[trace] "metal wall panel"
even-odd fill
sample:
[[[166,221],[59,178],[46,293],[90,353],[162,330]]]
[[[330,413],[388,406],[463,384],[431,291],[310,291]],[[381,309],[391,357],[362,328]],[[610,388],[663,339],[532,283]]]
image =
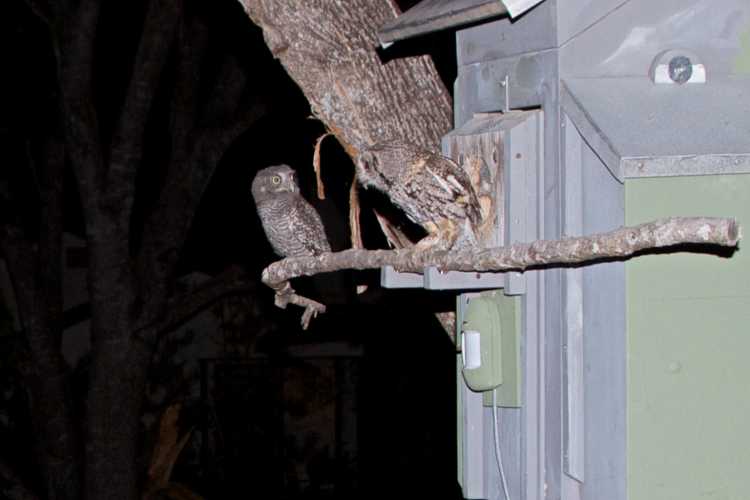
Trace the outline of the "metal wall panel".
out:
[[[738,74],[742,68],[738,64],[738,60],[748,49],[746,38],[750,27],[750,4],[745,0],[630,0],[562,46],[560,53],[562,78],[583,77],[646,76],[652,62],[660,52],[670,49],[689,49],[696,53],[708,66],[709,79],[712,75]]]
[[[516,20],[505,18],[457,31],[457,51],[458,65],[463,66],[510,57],[522,54],[552,49],[556,47],[556,37],[554,1],[548,0],[537,6]]]
[[[582,268],[583,289],[583,357],[585,369],[583,373],[585,421],[584,444],[585,479],[582,486],[584,500],[625,500],[627,495],[626,420],[627,395],[626,384],[626,290],[624,264],[619,262],[588,265]],[[624,197],[624,186],[609,173],[595,153],[584,144],[582,152],[583,204],[583,233],[588,234],[610,231],[623,225],[625,216]]]
[[[707,175],[723,173],[745,173],[750,171],[750,148],[747,137],[750,126],[750,78],[736,77],[712,78],[706,84],[656,85],[647,77],[633,78],[576,78],[563,81],[563,107],[585,138],[615,176],[622,180],[626,177],[651,177],[681,175]]]
[[[630,0],[547,0],[556,2],[557,24],[557,45],[561,46],[607,16]]]
[[[585,416],[584,411],[584,374],[583,339],[584,331],[583,286],[583,269],[576,267],[564,269],[564,294],[563,299],[565,307],[563,358],[563,381],[565,388],[563,400],[563,464],[565,473],[579,482],[583,482],[585,476],[584,455]],[[563,118],[564,170],[565,198],[563,203],[564,221],[564,233],[565,237],[582,236],[584,232],[583,190],[584,185],[582,160],[586,146],[568,117]]]
[[[494,112],[512,109],[540,107],[545,99],[545,94],[549,95],[549,85],[556,89],[556,56],[554,52],[537,52],[529,54],[490,61],[475,65],[460,67],[455,87],[455,121],[458,128],[478,112]]]
[[[499,434],[507,478],[512,499],[543,500],[546,496],[545,480],[544,427],[545,412],[544,381],[545,346],[543,328],[544,318],[542,305],[544,301],[543,277],[544,271],[523,272],[523,294],[520,299],[522,328],[521,349],[522,369],[522,408],[499,408]],[[528,136],[523,141],[519,136],[512,139],[522,148],[510,150],[524,158],[524,168],[516,172],[510,184],[515,202],[509,204],[508,217],[519,217],[519,226],[524,228],[523,234],[515,234],[518,241],[530,241],[541,238],[542,219],[544,147],[542,142],[545,125],[544,115],[540,112],[528,114],[512,132]],[[483,428],[481,442],[484,448],[483,463],[476,468],[483,471],[486,482],[482,483],[475,477],[471,486],[465,481],[464,494],[475,494],[481,488],[485,488],[488,500],[503,499],[493,442],[491,408],[484,408],[481,423],[470,424],[474,429]],[[463,463],[462,478],[469,478],[468,462]],[[465,422],[463,431],[464,441],[461,449],[466,450],[466,434],[469,427]],[[459,323],[462,316],[463,302],[459,300]],[[463,404],[464,411],[472,403],[467,399]],[[468,454],[463,455],[477,458],[474,452]],[[461,376],[458,384],[465,385]]]
[[[466,24],[501,15],[507,12],[505,7],[499,0],[422,0],[421,2],[389,23],[379,28],[378,35],[381,44],[387,44],[395,41]]]

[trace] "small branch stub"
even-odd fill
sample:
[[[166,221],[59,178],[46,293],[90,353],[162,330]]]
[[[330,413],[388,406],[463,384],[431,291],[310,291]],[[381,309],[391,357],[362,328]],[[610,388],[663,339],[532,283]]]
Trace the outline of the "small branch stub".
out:
[[[302,323],[305,329],[313,317],[326,311],[324,305],[296,294],[288,281],[294,278],[345,269],[374,269],[390,265],[399,271],[421,273],[427,267],[435,267],[443,271],[469,271],[484,272],[521,271],[531,268],[576,264],[611,258],[626,259],[644,251],[681,245],[701,245],[736,247],[741,236],[738,224],[733,218],[674,217],[594,235],[556,240],[541,240],[530,243],[521,243],[503,247],[453,251],[421,250],[413,248],[393,250],[365,250],[353,249],[335,253],[327,253],[314,257],[286,258],[270,265],[262,272],[262,281],[276,291],[276,305],[283,308],[290,303],[305,307]],[[710,250],[696,247],[697,252]]]

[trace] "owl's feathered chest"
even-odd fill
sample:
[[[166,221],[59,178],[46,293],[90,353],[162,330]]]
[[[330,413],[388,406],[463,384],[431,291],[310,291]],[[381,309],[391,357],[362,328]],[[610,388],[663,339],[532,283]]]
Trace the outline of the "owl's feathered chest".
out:
[[[274,221],[278,217],[279,217],[288,212],[294,200],[289,196],[283,195],[262,200],[256,203],[256,210],[263,221],[263,217],[272,217]]]
[[[276,253],[282,256],[289,257],[313,255],[331,251],[321,219],[313,207],[298,194],[284,193],[274,197],[261,200],[256,203],[256,208],[268,240]]]

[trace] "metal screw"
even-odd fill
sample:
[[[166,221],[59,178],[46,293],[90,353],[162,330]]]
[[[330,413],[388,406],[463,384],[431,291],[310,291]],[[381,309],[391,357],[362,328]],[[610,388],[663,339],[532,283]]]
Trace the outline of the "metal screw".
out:
[[[693,69],[691,60],[685,56],[676,56],[669,61],[668,72],[670,79],[676,83],[681,84],[688,82],[691,78]]]

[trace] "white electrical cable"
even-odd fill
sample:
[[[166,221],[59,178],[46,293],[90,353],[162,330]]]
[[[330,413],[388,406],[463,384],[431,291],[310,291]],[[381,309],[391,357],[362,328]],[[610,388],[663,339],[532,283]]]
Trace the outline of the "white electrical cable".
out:
[[[499,440],[497,402],[497,396],[496,389],[492,389],[492,405],[493,427],[493,433],[496,457],[504,495],[506,500],[510,500],[510,498],[507,484],[503,464]]]

